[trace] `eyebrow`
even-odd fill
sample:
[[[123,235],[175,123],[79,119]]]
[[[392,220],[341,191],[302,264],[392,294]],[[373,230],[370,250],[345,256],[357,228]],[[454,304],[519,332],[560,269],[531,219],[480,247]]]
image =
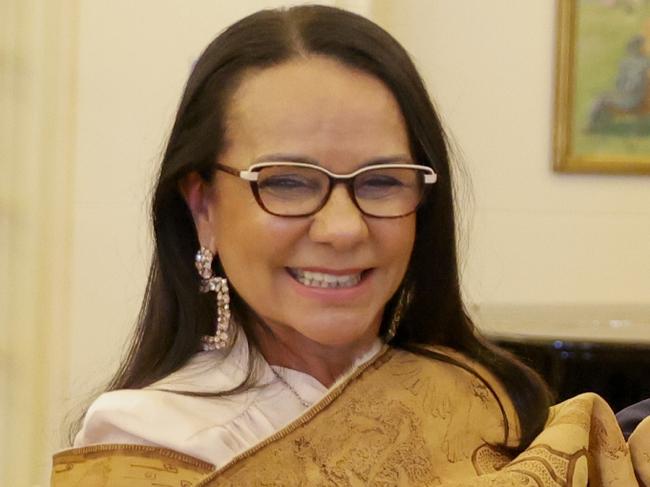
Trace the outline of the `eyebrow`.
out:
[[[291,154],[276,153],[261,156],[255,159],[253,163],[272,162],[291,162],[313,164],[311,165],[322,166],[321,162],[311,157],[305,155]],[[407,155],[399,155],[381,156],[367,160],[361,163],[358,168],[375,165],[388,164],[412,164],[414,163],[411,157]]]

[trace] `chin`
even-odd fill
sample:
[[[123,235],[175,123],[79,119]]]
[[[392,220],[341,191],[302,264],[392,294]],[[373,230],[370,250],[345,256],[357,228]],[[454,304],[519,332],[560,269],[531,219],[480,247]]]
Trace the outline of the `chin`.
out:
[[[340,347],[344,347],[357,344],[364,341],[370,341],[378,336],[378,331],[372,331],[368,328],[362,329],[355,329],[340,327],[334,328],[328,327],[325,329],[309,329],[295,330],[310,340],[324,346]]]

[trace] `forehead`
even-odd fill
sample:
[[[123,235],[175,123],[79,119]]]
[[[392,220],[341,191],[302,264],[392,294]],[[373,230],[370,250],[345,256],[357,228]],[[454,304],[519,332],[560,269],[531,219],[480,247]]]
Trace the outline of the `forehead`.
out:
[[[302,153],[318,160],[349,159],[408,153],[408,141],[403,117],[394,96],[381,80],[364,72],[349,67],[333,59],[318,57],[298,58],[270,68],[248,72],[231,98],[227,120],[227,140],[234,149],[248,152],[249,161],[265,153],[283,151]]]

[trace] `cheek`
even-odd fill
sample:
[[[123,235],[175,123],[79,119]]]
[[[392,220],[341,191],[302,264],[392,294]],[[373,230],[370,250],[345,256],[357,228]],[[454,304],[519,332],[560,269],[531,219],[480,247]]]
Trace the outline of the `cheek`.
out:
[[[287,265],[287,259],[295,250],[295,246],[305,231],[296,221],[275,217],[263,211],[255,201],[247,201],[234,197],[215,210],[215,242],[224,268],[229,275],[244,277],[251,276],[255,279],[263,279],[267,270]]]
[[[380,225],[376,234],[376,238],[380,241],[387,256],[393,259],[395,264],[404,267],[404,271],[411,256],[415,240],[415,231],[416,229],[414,216],[408,216],[403,219],[395,220],[388,220],[380,221]]]

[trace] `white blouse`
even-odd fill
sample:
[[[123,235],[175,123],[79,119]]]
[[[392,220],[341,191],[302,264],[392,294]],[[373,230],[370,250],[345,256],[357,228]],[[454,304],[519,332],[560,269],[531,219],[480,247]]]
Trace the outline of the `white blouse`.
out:
[[[198,353],[183,367],[176,372],[144,389],[110,391],[100,395],[89,408],[81,428],[74,441],[75,447],[109,443],[151,445],[175,450],[209,462],[219,468],[235,456],[265,439],[302,414],[308,408],[302,403],[313,404],[326,394],[328,389],[312,376],[295,370],[262,363],[258,373],[259,385],[243,392],[223,397],[194,397],[161,390],[175,391],[216,392],[230,389],[242,383],[248,368],[248,347],[244,334],[240,332],[230,353],[218,350]],[[378,338],[371,348],[356,360],[349,372],[372,358],[381,348],[381,342]]]

